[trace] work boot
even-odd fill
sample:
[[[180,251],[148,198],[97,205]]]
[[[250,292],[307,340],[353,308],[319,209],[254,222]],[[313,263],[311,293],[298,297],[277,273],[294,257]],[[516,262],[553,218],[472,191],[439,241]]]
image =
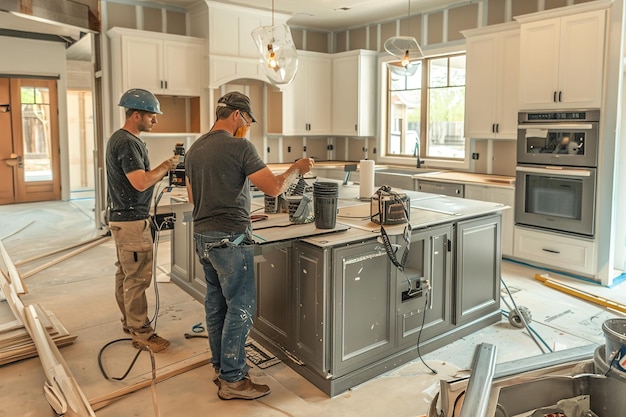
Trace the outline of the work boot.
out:
[[[216,368],[212,368],[214,369],[214,374],[213,381],[215,385],[219,388],[221,384],[220,382],[219,375],[220,370]]]
[[[147,340],[145,339],[134,338],[132,343],[134,347],[139,349],[147,346],[155,353],[161,352],[167,348],[170,344],[170,342],[154,333]]]
[[[244,379],[234,382],[229,382],[219,378],[218,380],[220,387],[218,391],[218,395],[220,399],[225,400],[238,399],[251,400],[259,398],[269,394],[271,391],[268,385],[256,384],[251,381],[249,377],[245,377]]]

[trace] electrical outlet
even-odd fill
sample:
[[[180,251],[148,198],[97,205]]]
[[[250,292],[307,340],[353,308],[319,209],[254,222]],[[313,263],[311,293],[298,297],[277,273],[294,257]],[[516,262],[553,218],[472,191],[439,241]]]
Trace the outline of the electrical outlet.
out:
[[[292,152],[291,151],[291,146],[288,146],[287,149],[288,153]]]
[[[474,160],[478,160],[479,158],[479,153],[472,153],[472,159]]]

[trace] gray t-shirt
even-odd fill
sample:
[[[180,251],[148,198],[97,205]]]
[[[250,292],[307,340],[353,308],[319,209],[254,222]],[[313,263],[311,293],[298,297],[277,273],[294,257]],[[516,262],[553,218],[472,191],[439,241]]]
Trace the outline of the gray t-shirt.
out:
[[[207,133],[195,141],[185,155],[185,169],[191,185],[194,203],[193,216],[195,232],[216,231],[231,233],[243,233],[250,224],[250,209],[251,197],[248,176],[266,167],[252,143],[246,139],[233,137],[229,132],[218,130]]]
[[[143,141],[124,129],[118,129],[111,137],[108,142],[106,152],[106,166],[108,193],[110,208],[110,221],[125,221],[142,220],[149,217],[150,201],[154,186],[140,192],[134,188],[126,176],[127,173],[138,170],[150,171],[150,165],[147,149]]]

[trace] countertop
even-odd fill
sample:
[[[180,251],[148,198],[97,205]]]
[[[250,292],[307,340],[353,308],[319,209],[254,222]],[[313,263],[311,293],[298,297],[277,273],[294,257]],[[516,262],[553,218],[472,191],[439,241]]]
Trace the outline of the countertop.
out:
[[[514,187],[515,183],[515,177],[498,175],[445,170],[445,169],[428,168],[435,172],[419,172],[419,169],[409,166],[382,164],[375,167],[376,172],[383,172],[394,175],[405,175],[413,178],[455,183],[469,183],[508,187]],[[356,164],[358,170],[359,162],[341,161],[324,161],[322,162],[316,162],[314,168],[323,169],[335,169],[343,172],[345,165]],[[271,170],[277,172],[282,172],[288,168],[291,164],[268,164]],[[393,172],[384,172],[389,169]]]
[[[261,245],[299,238],[317,246],[324,247],[367,237],[380,232],[380,226],[370,220],[371,202],[359,200],[359,185],[341,185],[341,181],[316,178],[305,180],[311,184],[317,180],[340,182],[338,201],[337,199],[338,210],[336,226],[332,229],[318,229],[314,223],[300,224],[290,223],[288,213],[267,214],[267,218],[253,223],[254,240]],[[410,221],[412,228],[417,229],[452,222],[505,210],[510,207],[502,204],[414,191],[396,190],[407,195],[411,203]],[[165,192],[160,202],[158,212],[163,212],[182,205],[192,207],[187,201],[186,188],[176,187],[170,192]],[[265,201],[262,193],[253,193],[252,206],[253,214],[264,214]],[[403,234],[405,224],[384,227],[389,235]]]

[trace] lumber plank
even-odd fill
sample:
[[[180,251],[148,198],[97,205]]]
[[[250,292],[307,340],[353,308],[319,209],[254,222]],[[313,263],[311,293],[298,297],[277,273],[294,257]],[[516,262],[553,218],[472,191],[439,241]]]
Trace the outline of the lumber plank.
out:
[[[536,274],[535,279],[542,282],[543,284],[547,286],[565,293],[605,307],[622,313],[626,313],[626,305],[614,301],[588,292],[576,288],[554,280],[544,275]]]
[[[57,249],[38,255],[22,260],[17,261],[13,263],[16,267],[37,260],[59,253],[85,245],[89,244],[93,242],[98,241],[107,237],[106,235],[102,235],[91,239]]]
[[[44,330],[36,307],[31,305],[24,309],[27,326],[35,343],[47,380],[45,392],[48,401],[57,414],[69,417],[95,417],[95,414],[60,353],[49,334]]]
[[[59,257],[40,266],[26,272],[21,275],[23,279],[25,279],[37,273],[54,265],[64,261],[72,257],[96,246],[110,239],[110,236],[105,236],[105,238],[95,241],[80,248]]]
[[[200,355],[192,357],[166,367],[157,372],[156,383],[162,382],[168,379],[199,367],[210,364],[211,354],[207,352]],[[94,411],[101,409],[126,395],[150,386],[152,382],[152,377],[145,377],[128,386],[99,397],[88,400],[91,406]]]
[[[1,240],[0,243],[0,255],[7,271],[6,277],[8,277],[8,281],[15,293],[21,295],[26,294],[27,292],[23,284],[22,279],[15,266],[11,260]],[[3,288],[4,296],[7,297],[7,291]]]

